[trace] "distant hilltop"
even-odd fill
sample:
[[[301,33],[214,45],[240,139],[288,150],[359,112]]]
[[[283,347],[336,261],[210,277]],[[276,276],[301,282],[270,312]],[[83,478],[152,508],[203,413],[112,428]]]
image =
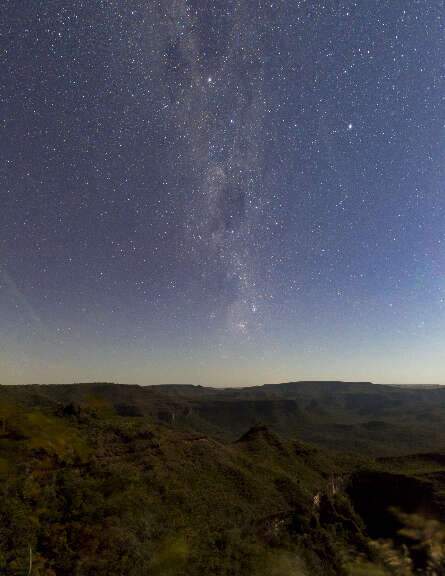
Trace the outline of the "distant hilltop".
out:
[[[274,432],[288,438],[297,437],[304,441],[317,443],[329,448],[371,453],[381,456],[419,451],[428,451],[445,446],[445,388],[441,386],[401,385],[381,385],[370,382],[324,381],[298,381],[239,388],[219,388],[189,384],[140,385],[99,382],[47,385],[0,386],[0,402],[17,401],[25,405],[45,406],[56,414],[72,415],[83,418],[102,411],[122,417],[140,418],[200,434],[207,434],[229,441],[238,439],[249,429],[258,425],[266,425]]]

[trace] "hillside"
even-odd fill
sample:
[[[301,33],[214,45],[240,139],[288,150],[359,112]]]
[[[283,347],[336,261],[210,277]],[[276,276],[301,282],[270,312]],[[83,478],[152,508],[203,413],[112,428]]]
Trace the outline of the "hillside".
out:
[[[363,433],[359,442],[370,442],[374,451],[382,446],[380,425],[363,425],[373,417],[402,426],[396,419],[410,406],[426,410],[436,394],[435,410],[438,414],[442,390],[418,391],[381,387],[372,384],[300,383],[235,390],[218,390],[188,386],[144,387],[97,383],[65,386],[0,387],[0,519],[0,573],[9,576],[28,573],[31,561],[32,576],[171,575],[333,575],[443,573],[445,533],[441,520],[445,517],[445,450],[409,451],[407,441],[399,454],[386,455],[396,449],[382,450],[379,458],[326,448],[333,443],[329,431],[344,418]],[[322,442],[316,445],[303,440],[317,429]],[[334,440],[341,449],[349,446],[340,433]],[[417,418],[419,430],[427,434],[426,422]],[[386,442],[391,442],[391,433],[385,428]]]

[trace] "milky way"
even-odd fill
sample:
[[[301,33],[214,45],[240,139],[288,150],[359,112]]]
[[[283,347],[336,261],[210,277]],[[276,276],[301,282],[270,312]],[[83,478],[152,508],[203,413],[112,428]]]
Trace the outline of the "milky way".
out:
[[[92,2],[2,3],[0,23],[2,63],[0,102],[2,106],[0,244],[0,382],[108,379],[149,383],[186,380],[203,384],[246,384],[293,378],[361,378],[385,381],[445,381],[442,354],[445,325],[444,72],[443,2],[266,2],[165,0],[160,2]]]
[[[207,289],[207,275],[220,274],[224,290],[228,284],[231,288],[226,307],[230,327],[247,333],[252,315],[258,311],[254,250],[257,245],[258,226],[267,216],[267,210],[264,206],[264,188],[262,171],[264,152],[264,57],[267,22],[265,14],[241,5],[235,5],[216,12],[193,10],[186,2],[172,6],[171,18],[175,23],[173,34],[169,38],[167,67],[171,66],[181,78],[178,89],[174,91],[169,105],[180,140],[186,144],[184,154],[187,159],[182,179],[189,184],[187,199],[191,210],[185,219],[191,242],[191,249],[195,254],[202,270],[203,289]]]

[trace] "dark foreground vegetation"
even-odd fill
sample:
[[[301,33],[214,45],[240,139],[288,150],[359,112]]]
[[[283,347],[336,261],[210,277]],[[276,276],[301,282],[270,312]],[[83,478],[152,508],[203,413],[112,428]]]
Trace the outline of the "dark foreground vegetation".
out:
[[[108,384],[0,387],[0,575],[69,576],[230,575],[234,576],[385,575],[445,575],[445,390],[388,387],[364,383],[307,383],[303,382],[238,390],[219,390],[190,386],[143,387]]]

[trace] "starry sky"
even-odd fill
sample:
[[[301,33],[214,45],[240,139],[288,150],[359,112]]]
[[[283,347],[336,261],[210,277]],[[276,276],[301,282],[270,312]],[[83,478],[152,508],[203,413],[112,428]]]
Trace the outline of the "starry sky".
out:
[[[445,383],[445,75],[444,0],[299,1],[217,0],[51,0],[27,2],[3,0],[0,11],[0,380],[3,384],[103,380],[148,384],[180,382],[213,385],[246,385],[297,379],[328,378],[400,383]]]

